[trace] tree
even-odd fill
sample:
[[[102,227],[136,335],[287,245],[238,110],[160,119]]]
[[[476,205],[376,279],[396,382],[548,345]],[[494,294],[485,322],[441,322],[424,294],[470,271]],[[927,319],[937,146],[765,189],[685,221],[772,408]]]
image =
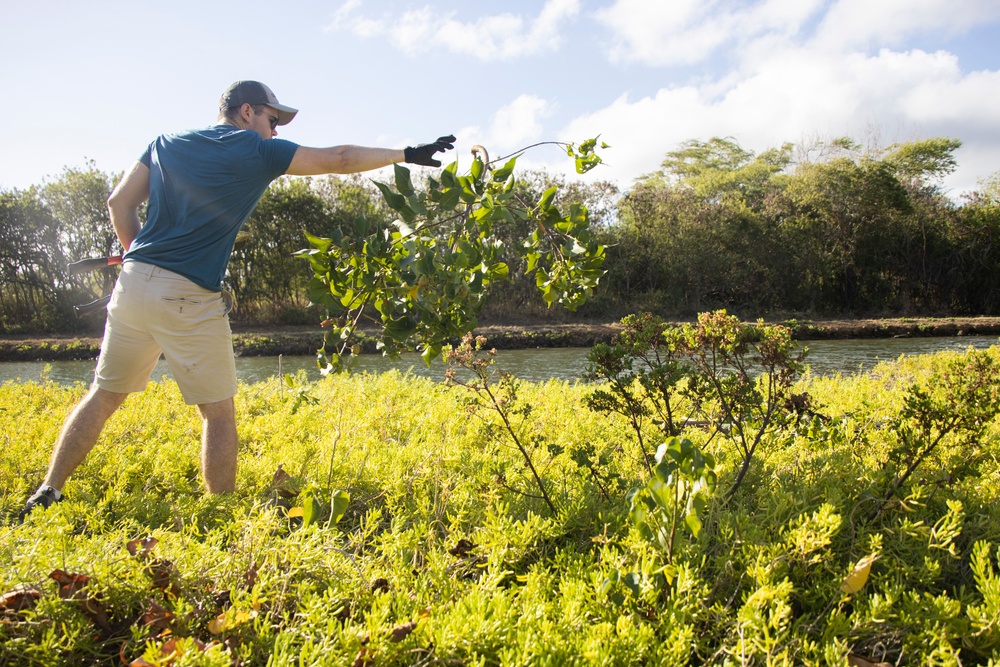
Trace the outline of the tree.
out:
[[[993,314],[1000,310],[1000,171],[991,178],[981,183],[979,189],[968,196],[963,206],[946,220],[950,225],[947,235],[952,251],[953,261],[947,271],[950,289],[950,306],[959,312],[983,314]]]
[[[882,161],[893,168],[897,176],[901,181],[914,187],[925,187],[935,191],[939,186],[940,179],[954,171],[958,165],[954,153],[963,145],[960,140],[941,137],[891,145]]]
[[[36,188],[23,191],[0,192],[0,330],[5,332],[58,329],[61,322],[73,318],[67,300],[56,286],[60,272],[56,265],[62,261],[63,256],[54,240],[58,237],[58,222],[42,204]]]
[[[715,307],[769,309],[784,302],[781,277],[789,270],[788,247],[780,241],[780,231],[766,214],[770,202],[788,179],[784,172],[791,160],[791,144],[757,155],[740,147],[734,140],[715,137],[708,142],[688,141],[677,151],[669,153],[659,172],[640,179],[619,205],[621,223],[614,246],[610,251],[610,280],[623,284],[625,294],[647,301],[655,292],[661,299],[660,308],[688,314]]]
[[[106,174],[97,169],[93,162],[88,162],[86,169],[66,168],[57,180],[42,185],[37,191],[40,203],[50,211],[57,223],[58,233],[53,239],[54,279],[58,288],[71,283],[96,297],[107,292],[114,286],[115,270],[99,271],[72,278],[64,270],[68,262],[88,257],[104,257],[123,252],[110,221],[107,201],[120,175]]]
[[[250,240],[240,250],[235,250],[227,271],[226,284],[233,293],[239,305],[235,314],[239,319],[259,322],[274,321],[290,317],[296,306],[305,306],[301,301],[305,286],[309,278],[308,271],[293,255],[302,245],[303,230],[318,224],[326,218],[327,202],[313,190],[309,179],[291,179],[283,178],[271,184],[243,229],[250,234]]]

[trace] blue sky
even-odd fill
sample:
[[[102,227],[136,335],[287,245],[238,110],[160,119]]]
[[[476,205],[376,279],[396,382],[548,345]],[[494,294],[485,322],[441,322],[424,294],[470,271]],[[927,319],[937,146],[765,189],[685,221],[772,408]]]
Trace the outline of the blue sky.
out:
[[[302,110],[278,135],[305,145],[354,144],[399,147],[455,133],[459,164],[468,167],[470,146],[483,143],[495,158],[539,141],[579,141],[598,134],[613,147],[604,154],[607,165],[585,177],[612,180],[627,188],[637,176],[656,170],[666,154],[685,140],[729,136],[756,153],[789,141],[800,145],[846,135],[873,146],[936,136],[960,138],[959,168],[943,185],[956,198],[1000,170],[1000,4],[997,0],[545,0],[472,3],[441,0],[358,0],[262,2],[41,1],[32,3],[0,0],[0,84],[5,122],[0,127],[0,189],[25,188],[92,160],[105,172],[123,171],[156,134],[212,124],[219,95],[235,79],[258,79],[272,87],[281,102]],[[521,164],[563,172],[569,163],[555,147],[528,152]]]

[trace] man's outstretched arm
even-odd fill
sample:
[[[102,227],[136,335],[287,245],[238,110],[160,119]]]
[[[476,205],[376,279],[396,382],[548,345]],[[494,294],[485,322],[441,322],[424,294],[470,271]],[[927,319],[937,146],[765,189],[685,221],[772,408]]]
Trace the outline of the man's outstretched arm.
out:
[[[314,148],[299,146],[286,173],[292,175],[347,174],[362,172],[387,166],[394,163],[405,162],[419,165],[438,167],[442,163],[434,158],[435,153],[453,149],[455,137],[450,135],[439,138],[436,142],[400,149],[373,148],[350,145],[344,145],[325,148]]]
[[[314,148],[299,146],[286,173],[290,175],[351,174],[380,168],[395,163],[404,161],[404,149],[373,148],[350,145],[343,145],[326,148]]]

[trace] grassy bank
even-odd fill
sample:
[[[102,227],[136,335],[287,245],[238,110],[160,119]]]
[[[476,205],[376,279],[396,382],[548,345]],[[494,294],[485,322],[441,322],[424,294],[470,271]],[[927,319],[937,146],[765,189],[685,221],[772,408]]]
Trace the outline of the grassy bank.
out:
[[[630,497],[637,489],[671,489],[687,472],[653,487],[626,418],[595,413],[586,406],[595,386],[562,383],[522,384],[508,395],[512,430],[469,391],[395,373],[327,378],[322,382],[241,386],[238,403],[242,458],[236,495],[203,496],[198,473],[199,421],[169,381],[130,398],[65,490],[70,499],[15,526],[15,513],[43,475],[52,442],[66,413],[85,390],[27,383],[1,385],[0,514],[0,664],[325,665],[673,665],[696,664],[986,664],[1000,659],[1000,442],[997,422],[948,429],[949,420],[997,398],[967,387],[998,351],[979,356],[948,353],[881,366],[865,376],[801,379],[794,390],[810,402],[764,438],[745,482],[731,498],[724,495],[741,462],[727,433],[694,424],[683,433],[691,445],[712,458],[719,485],[700,513],[700,530],[661,511],[638,512]],[[937,440],[934,449],[886,499],[885,492],[907,467],[908,447],[925,436]],[[527,447],[556,512],[543,501],[510,434]],[[920,396],[949,410],[920,412]],[[654,423],[645,422],[651,448],[659,444]]]
[[[789,327],[797,340],[809,340],[980,335],[1000,335],[1000,318],[977,317],[973,318],[904,318],[837,320],[782,320],[782,324]],[[490,325],[481,327],[477,333],[486,337],[492,347],[499,349],[523,349],[543,347],[589,347],[599,342],[608,342],[621,328],[619,323],[580,323],[555,325]],[[317,327],[241,327],[234,324],[234,351],[239,356],[313,355],[322,344],[323,330]],[[22,335],[0,338],[0,361],[75,360],[96,358],[100,350],[100,336],[56,337]],[[378,353],[375,338],[369,334],[361,337],[363,353]]]

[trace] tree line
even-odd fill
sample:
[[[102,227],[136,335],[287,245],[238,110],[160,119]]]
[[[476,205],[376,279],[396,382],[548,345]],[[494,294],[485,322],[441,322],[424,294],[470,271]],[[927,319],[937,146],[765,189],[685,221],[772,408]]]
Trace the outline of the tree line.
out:
[[[667,318],[689,318],[699,312],[723,308],[742,316],[827,317],[996,314],[1000,304],[1000,171],[959,202],[948,198],[940,183],[955,167],[960,141],[941,137],[867,149],[849,138],[780,147],[755,154],[728,137],[690,141],[667,154],[659,170],[636,180],[626,192],[607,181],[571,181],[544,171],[520,172],[517,187],[533,200],[552,185],[560,185],[560,200],[586,204],[598,242],[606,246],[606,274],[598,295],[574,315],[545,307],[535,296],[534,278],[522,278],[524,265],[512,244],[529,222],[515,219],[503,233],[511,279],[495,288],[483,311],[481,321],[514,322],[583,318],[610,320],[631,312],[650,311]],[[115,267],[73,277],[66,264],[80,258],[118,254],[120,250],[104,204],[120,174],[106,174],[90,163],[85,168],[67,168],[55,179],[26,189],[0,189],[0,333],[77,332],[102,328],[102,315],[77,320],[72,307],[110,292],[116,277]],[[239,305],[233,321],[245,324],[318,324],[320,319],[305,297],[311,270],[293,253],[307,246],[304,233],[325,237],[364,218],[368,226],[390,228],[396,216],[369,177],[282,178],[272,184],[246,226],[252,240],[232,255],[226,283]]]

